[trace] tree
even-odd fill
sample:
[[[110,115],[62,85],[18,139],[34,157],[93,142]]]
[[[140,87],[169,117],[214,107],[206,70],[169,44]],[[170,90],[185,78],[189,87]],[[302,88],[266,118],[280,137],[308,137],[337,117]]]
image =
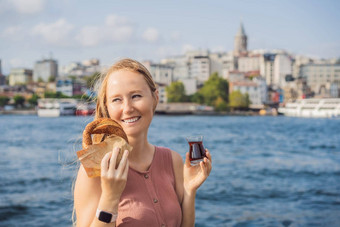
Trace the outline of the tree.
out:
[[[249,107],[250,103],[250,101],[248,93],[244,94],[243,94],[239,91],[233,91],[230,95],[230,99],[229,106],[234,109],[244,109]]]
[[[177,82],[172,82],[166,89],[167,94],[168,102],[183,102],[187,101],[187,98],[185,94],[185,89],[183,83],[179,81],[175,81]]]
[[[48,82],[55,82],[56,78],[55,76],[51,76],[48,78]]]
[[[28,99],[29,104],[32,106],[36,106],[38,103],[38,99],[40,98],[37,94],[33,94],[31,98]]]
[[[8,104],[9,100],[10,100],[9,97],[5,96],[0,96],[0,107],[3,107]]]
[[[204,102],[204,98],[202,94],[198,92],[194,93],[194,94],[190,96],[190,100],[191,102],[203,104]]]
[[[57,93],[51,92],[45,92],[44,95],[45,98],[69,98],[69,96],[67,96],[60,92],[55,92]]]
[[[16,95],[13,97],[15,104],[16,107],[21,106],[21,107],[23,106],[25,102],[25,98],[23,96],[19,95]]]
[[[226,111],[228,107],[227,103],[220,95],[215,101],[214,106],[216,111]]]
[[[70,75],[67,77],[73,81],[75,81],[77,78],[78,77],[74,75]]]
[[[228,101],[228,95],[229,85],[228,81],[220,77],[219,77],[218,73],[213,73],[210,77],[204,84],[203,86],[198,92],[201,97],[203,97],[203,103],[211,106],[215,106],[216,100],[220,97],[223,101],[227,103]]]

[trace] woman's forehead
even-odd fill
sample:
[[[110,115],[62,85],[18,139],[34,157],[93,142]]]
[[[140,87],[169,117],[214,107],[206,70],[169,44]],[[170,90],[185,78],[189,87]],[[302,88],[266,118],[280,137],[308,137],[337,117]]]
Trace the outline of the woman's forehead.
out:
[[[149,87],[143,75],[137,72],[130,71],[124,70],[120,70],[114,72],[109,75],[107,87],[107,92],[111,91],[113,89],[112,88],[120,90],[130,89],[139,90],[143,90]]]

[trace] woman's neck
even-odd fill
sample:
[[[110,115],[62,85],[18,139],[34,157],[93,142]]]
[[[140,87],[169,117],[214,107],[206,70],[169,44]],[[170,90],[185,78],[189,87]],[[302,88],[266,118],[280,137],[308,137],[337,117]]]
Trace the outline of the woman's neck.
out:
[[[148,142],[147,137],[148,136],[142,136],[140,137],[129,137],[129,143],[133,148],[129,155],[129,161],[132,165],[147,164],[151,164],[153,158],[154,150],[154,146]]]

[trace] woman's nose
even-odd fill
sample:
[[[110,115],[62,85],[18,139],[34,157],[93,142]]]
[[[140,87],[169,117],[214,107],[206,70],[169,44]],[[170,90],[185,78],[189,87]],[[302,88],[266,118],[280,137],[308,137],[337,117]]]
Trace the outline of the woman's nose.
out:
[[[124,111],[123,109],[124,113],[129,113],[133,112],[134,108],[133,109],[133,105],[131,101],[126,101],[124,105]]]

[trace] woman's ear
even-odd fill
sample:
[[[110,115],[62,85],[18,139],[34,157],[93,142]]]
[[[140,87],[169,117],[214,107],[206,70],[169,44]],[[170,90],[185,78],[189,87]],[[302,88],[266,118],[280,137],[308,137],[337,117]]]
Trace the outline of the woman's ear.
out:
[[[156,106],[158,104],[159,100],[159,91],[157,88],[155,92],[156,100]]]
[[[154,102],[155,102],[153,107],[154,113],[155,111],[159,101],[159,92],[157,88],[154,92],[153,97],[154,95]]]

